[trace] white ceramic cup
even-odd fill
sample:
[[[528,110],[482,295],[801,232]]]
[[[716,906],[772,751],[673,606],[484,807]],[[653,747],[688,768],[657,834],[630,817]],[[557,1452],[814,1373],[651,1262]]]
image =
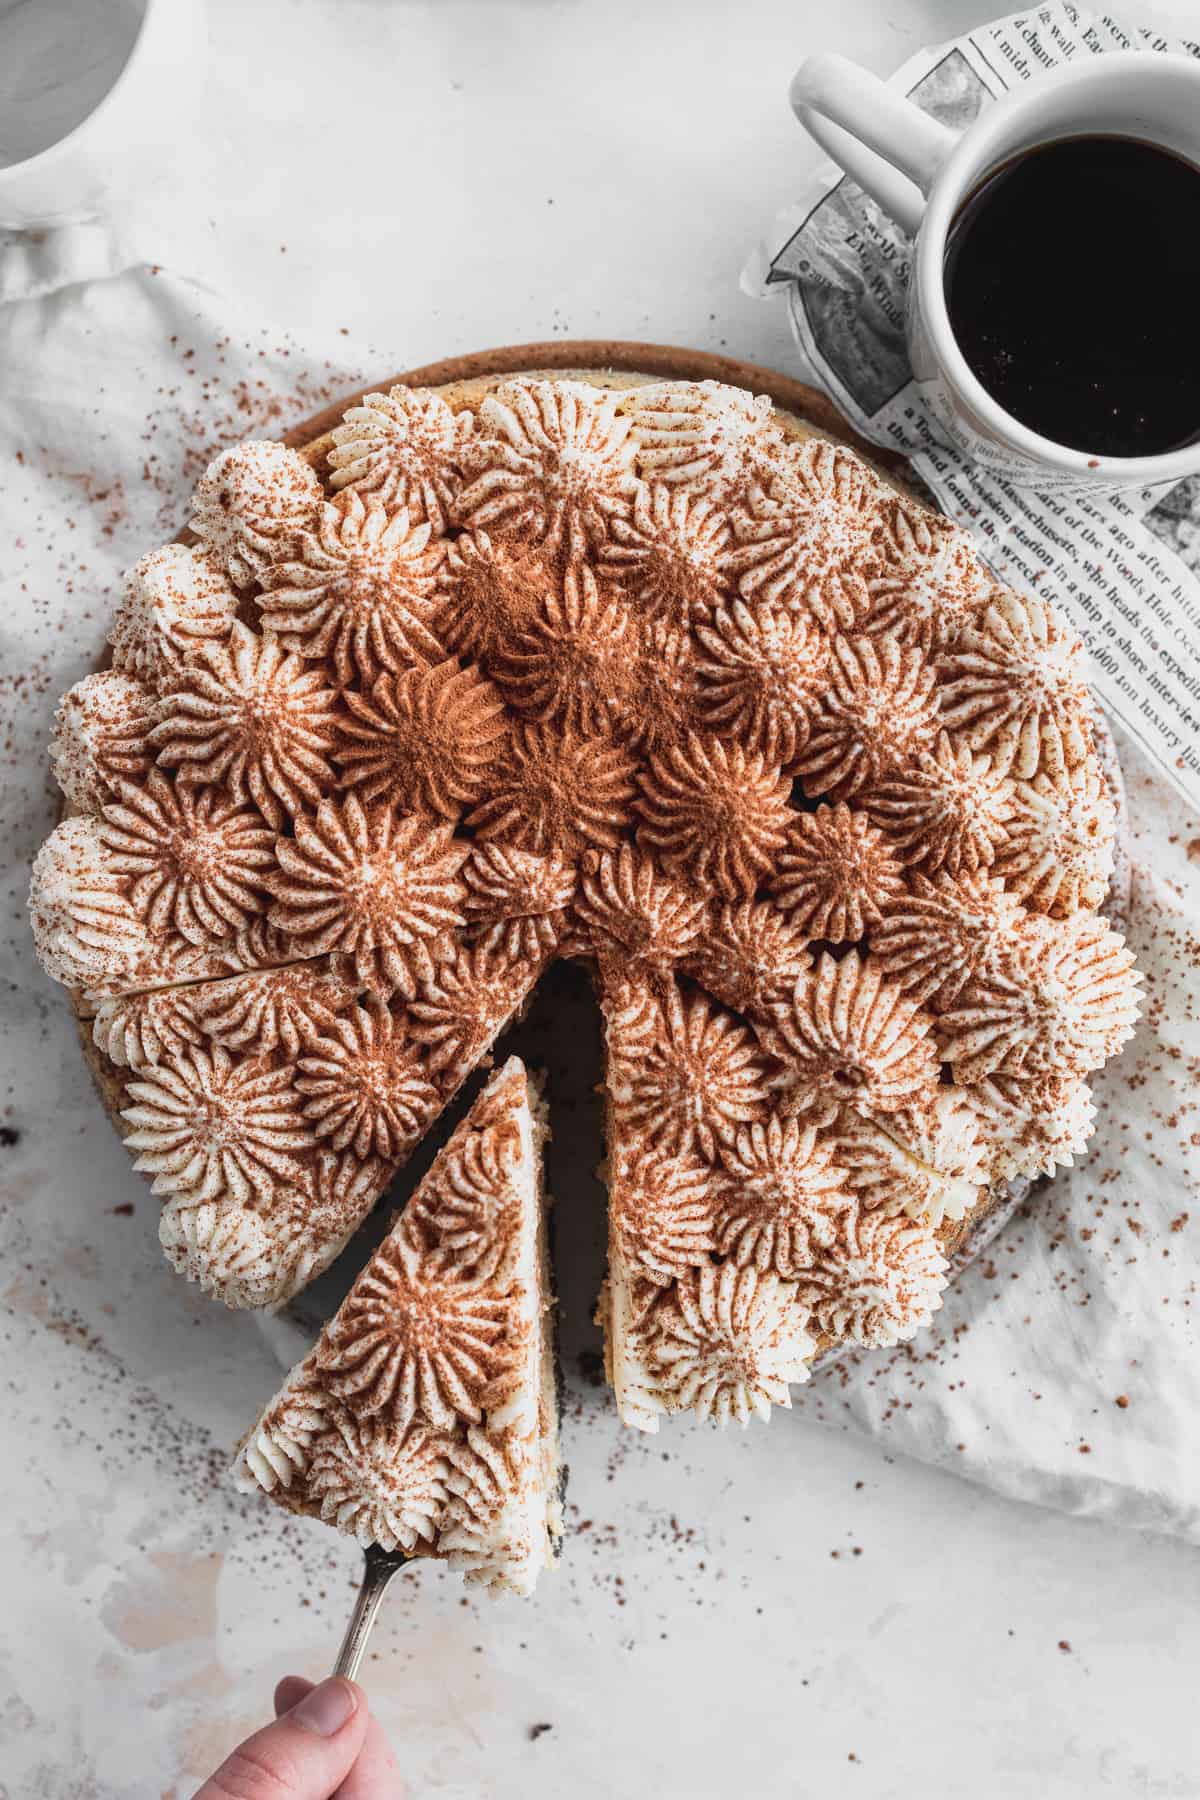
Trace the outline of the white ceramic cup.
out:
[[[1007,413],[989,394],[963,358],[949,322],[943,272],[947,234],[961,206],[992,171],[1021,152],[1057,139],[1088,134],[1125,135],[1166,148],[1200,166],[1200,62],[1187,56],[1152,52],[1113,52],[1080,59],[994,102],[961,134],[949,130],[867,72],[840,56],[824,54],[807,59],[794,76],[789,96],[797,117],[823,149],[899,224],[915,238],[908,302],[907,331],[912,367],[945,436],[977,463],[1011,482],[1056,491],[1133,488],[1170,483],[1200,471],[1200,443],[1150,457],[1095,456],[1045,438]],[[1180,231],[1197,229],[1196,220],[1180,220]],[[1119,242],[1122,221],[1114,217],[1113,232]]]
[[[64,135],[23,160],[0,163],[0,228],[19,230],[67,225],[103,217],[121,208],[123,192],[135,192],[151,160],[158,171],[185,152],[196,123],[191,101],[197,92],[206,43],[199,0],[129,0],[142,15],[132,46],[109,86],[89,113]]]

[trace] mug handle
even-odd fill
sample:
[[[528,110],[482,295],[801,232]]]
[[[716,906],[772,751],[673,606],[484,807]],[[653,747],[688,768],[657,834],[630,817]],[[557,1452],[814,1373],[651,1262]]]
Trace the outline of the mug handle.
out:
[[[958,134],[946,128],[874,76],[838,54],[824,53],[807,58],[793,77],[788,95],[795,114],[817,143],[905,230],[914,236],[919,226],[929,189],[937,173],[958,140]]]

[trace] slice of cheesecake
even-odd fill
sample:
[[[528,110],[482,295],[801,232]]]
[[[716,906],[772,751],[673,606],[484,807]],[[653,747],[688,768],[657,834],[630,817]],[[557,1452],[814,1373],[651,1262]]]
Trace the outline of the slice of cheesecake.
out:
[[[523,1064],[513,1057],[491,1079],[359,1277],[336,1315],[244,1441],[233,1468],[238,1484],[263,1491],[288,1510],[323,1519],[366,1544],[444,1560],[474,1582],[527,1594],[541,1569],[554,1563],[562,1530],[551,1289],[540,1153],[546,1132],[539,1099]]]

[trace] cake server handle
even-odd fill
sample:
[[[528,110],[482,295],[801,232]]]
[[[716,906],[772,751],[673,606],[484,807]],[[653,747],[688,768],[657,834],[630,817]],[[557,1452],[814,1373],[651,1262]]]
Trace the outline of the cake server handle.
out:
[[[338,1654],[333,1673],[338,1676],[355,1679],[387,1587],[392,1578],[410,1559],[400,1551],[385,1551],[376,1544],[365,1548],[363,1580]]]

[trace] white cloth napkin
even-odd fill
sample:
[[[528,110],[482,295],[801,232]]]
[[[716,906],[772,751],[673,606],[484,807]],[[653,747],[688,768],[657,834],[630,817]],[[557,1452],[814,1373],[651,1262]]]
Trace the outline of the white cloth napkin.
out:
[[[1039,1194],[949,1293],[935,1330],[898,1353],[845,1359],[796,1396],[808,1414],[1017,1497],[1200,1541],[1200,1382],[1194,1270],[1200,1231],[1200,829],[1171,789],[1122,743],[1137,860],[1129,932],[1147,981],[1144,1020],[1132,1045],[1097,1081],[1101,1123],[1089,1158]],[[3,1024],[6,1054],[27,1084],[46,1055],[42,1035],[49,985],[36,966],[22,916],[29,859],[56,815],[44,753],[56,697],[93,665],[124,568],[180,527],[192,481],[218,446],[249,434],[275,434],[340,395],[403,364],[398,355],[356,355],[343,337],[332,346],[301,344],[268,327],[245,325],[212,293],[145,267],[79,285],[56,285],[87,264],[79,242],[30,257],[25,282],[12,262],[0,290],[35,295],[0,306],[0,452],[4,465],[0,526],[8,568],[0,627],[8,720],[0,834],[11,926],[0,954],[0,971],[16,997]],[[58,1222],[52,1210],[32,1223],[34,1258],[52,1255]],[[110,1130],[97,1106],[94,1130]]]

